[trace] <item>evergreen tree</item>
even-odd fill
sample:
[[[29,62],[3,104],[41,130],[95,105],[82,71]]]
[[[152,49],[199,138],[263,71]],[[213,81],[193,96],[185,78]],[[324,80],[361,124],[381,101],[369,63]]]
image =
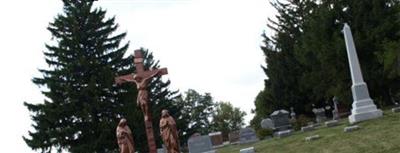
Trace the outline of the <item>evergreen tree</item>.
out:
[[[115,18],[105,18],[106,11],[99,8],[93,8],[93,0],[64,0],[64,12],[56,16],[55,20],[49,25],[48,29],[53,36],[54,42],[46,45],[47,51],[44,52],[49,68],[39,70],[43,76],[33,78],[33,82],[42,88],[42,93],[47,97],[42,104],[23,103],[32,113],[33,126],[34,130],[29,132],[29,137],[23,137],[28,146],[35,150],[43,152],[60,152],[64,150],[75,153],[106,152],[118,152],[118,147],[116,143],[115,128],[120,118],[124,117],[128,119],[129,125],[133,131],[137,149],[142,152],[147,148],[142,111],[136,106],[137,89],[135,85],[129,84],[118,86],[113,82],[115,76],[134,72],[133,57],[123,58],[129,44],[120,45],[121,40],[125,37],[127,33],[114,34],[118,26],[115,22]],[[172,101],[176,92],[168,91],[169,81],[163,83],[158,76],[150,83],[149,88],[151,90],[150,99],[152,103],[151,108],[154,118],[154,126],[157,130],[160,110],[164,108],[169,109],[172,115],[179,115],[177,110]],[[158,62],[154,61],[153,56],[145,51],[145,67],[159,68]],[[160,146],[160,137],[155,138]]]
[[[265,84],[264,90],[260,92],[255,100],[256,108],[254,111],[255,117],[251,123],[258,130],[260,121],[274,110],[279,109],[287,109],[292,106],[301,113],[304,112],[306,106],[305,103],[307,101],[305,96],[303,96],[304,92],[300,90],[300,77],[302,73],[302,67],[296,57],[295,49],[303,32],[304,20],[312,10],[316,4],[308,0],[301,1],[295,0],[291,0],[286,2],[278,1],[271,3],[274,6],[278,13],[276,21],[269,19],[268,27],[276,33],[271,38],[264,33],[262,36],[264,37],[264,44],[261,48],[264,53],[266,62],[266,67],[262,67],[267,77]]]
[[[334,2],[326,1],[315,7],[313,13],[308,16],[305,20],[302,37],[299,40],[298,46],[296,49],[296,57],[303,67],[300,82],[301,90],[309,94],[304,95],[309,100],[308,105],[315,104],[319,107],[323,107],[326,101],[330,101],[333,96],[341,97],[344,103],[349,104],[348,99],[352,97],[349,91],[348,83],[351,82],[350,78],[346,51],[341,30],[343,26],[342,20],[340,20],[342,4],[338,1]]]
[[[52,35],[55,43],[54,45],[46,45],[47,51],[44,52],[49,69],[40,69],[42,77],[33,78],[34,83],[44,88],[42,92],[46,97],[44,103],[36,104],[23,103],[33,113],[32,116],[34,131],[29,132],[30,138],[24,137],[25,142],[33,149],[39,149],[43,152],[50,152],[55,148],[59,153],[63,150],[67,150],[71,152],[105,152],[114,150],[118,147],[115,142],[115,129],[117,122],[118,114],[113,112],[128,102],[125,98],[123,94],[119,94],[119,88],[114,85],[114,73],[125,71],[132,68],[131,58],[124,59],[123,56],[128,47],[128,44],[120,45],[121,40],[126,36],[126,33],[112,34],[118,27],[115,23],[115,18],[106,19],[104,10],[98,8],[92,9],[93,1],[72,1],[64,0],[64,13],[58,15],[48,28]],[[136,92],[130,92],[133,96]]]
[[[390,45],[398,41],[399,22],[396,19],[399,12],[399,7],[398,2],[377,0],[375,1],[322,1],[307,21],[299,47],[297,51],[302,64],[306,69],[300,82],[304,82],[302,86],[311,93],[310,100],[318,103],[330,99],[335,95],[341,97],[342,101],[350,107],[352,101],[350,88],[351,82],[343,34],[340,32],[344,23],[349,23],[352,29],[357,50],[364,78],[368,85],[371,96],[380,106],[386,105],[391,103],[391,91],[398,92],[395,86],[391,86],[396,82],[396,77],[391,78],[383,71],[391,69],[389,65],[385,68],[383,63],[390,61],[393,50],[397,50],[396,46]]]
[[[277,21],[270,20],[270,28],[276,33],[271,37],[264,36],[264,45],[262,49],[266,57],[266,67],[263,68],[267,77],[264,90],[259,93],[255,100],[256,109],[254,110],[255,116],[251,122],[252,126],[258,127],[261,120],[274,110],[294,106],[297,113],[311,115],[311,104],[316,104],[320,108],[325,101],[330,101],[333,96],[338,96],[343,104],[347,104],[350,110],[352,101],[350,88],[351,81],[344,40],[341,31],[344,23],[349,23],[351,27],[364,78],[368,85],[371,96],[380,106],[388,105],[399,98],[399,57],[399,24],[398,15],[400,11],[399,1],[386,0],[354,1],[337,0],[339,1],[325,0],[320,1],[312,0],[291,0],[284,3],[279,1],[273,4],[278,12]]]
[[[345,7],[349,9],[344,10],[344,21],[348,22],[352,28],[357,49],[365,81],[367,82],[372,98],[382,106],[392,104],[390,92],[399,92],[398,88],[393,81],[398,80],[399,76],[392,78],[384,71],[392,68],[385,67],[385,61],[390,64],[390,58],[395,57],[395,54],[389,55],[393,52],[399,52],[399,46],[394,46],[390,44],[399,42],[400,25],[399,18],[400,8],[399,1],[387,0],[373,0],[369,1],[353,1],[346,3]],[[383,55],[387,58],[380,59]]]

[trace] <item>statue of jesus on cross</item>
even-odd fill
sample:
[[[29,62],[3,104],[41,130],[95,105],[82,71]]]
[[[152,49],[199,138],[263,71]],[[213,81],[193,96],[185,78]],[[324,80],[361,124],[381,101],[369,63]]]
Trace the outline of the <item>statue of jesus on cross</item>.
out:
[[[147,86],[149,82],[152,78],[160,73],[160,70],[151,70],[155,73],[153,73],[149,76],[146,78],[142,78],[142,77],[135,74],[133,74],[133,77],[128,77],[130,76],[124,77],[125,76],[117,77],[116,79],[116,83],[119,84],[126,82],[135,82],[137,86],[138,91],[137,104],[139,106],[140,106],[144,114],[145,118],[145,120],[148,120],[148,118],[147,114],[149,114],[148,109],[148,104],[147,104],[149,100],[148,95]]]
[[[136,70],[136,74],[130,74],[122,76],[115,77],[115,81],[117,84],[121,84],[127,82],[134,82],[137,86],[138,92],[137,103],[141,108],[143,112],[145,121],[146,133],[149,146],[149,152],[151,153],[155,153],[156,151],[156,146],[154,138],[154,134],[152,126],[152,122],[151,113],[148,107],[149,99],[148,95],[147,86],[150,80],[154,77],[158,75],[164,75],[168,73],[166,68],[150,70],[146,71],[144,70],[144,66],[143,62],[144,60],[143,55],[141,50],[136,50],[134,54],[134,62]]]

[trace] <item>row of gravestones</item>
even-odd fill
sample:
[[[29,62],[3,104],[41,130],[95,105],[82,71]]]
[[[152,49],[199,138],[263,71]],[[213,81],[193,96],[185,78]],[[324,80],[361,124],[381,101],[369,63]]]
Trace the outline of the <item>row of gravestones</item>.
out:
[[[293,130],[292,129],[291,120],[296,120],[296,115],[294,111],[293,106],[291,109],[291,113],[285,110],[279,110],[275,111],[271,114],[269,118],[263,119],[261,122],[261,127],[265,129],[272,129],[274,133],[273,135],[276,137],[284,137],[290,135]],[[338,100],[335,96],[333,99],[333,104],[334,106],[332,111],[331,110],[331,106],[327,103],[326,102],[326,106],[321,108],[317,108],[313,105],[314,109],[312,111],[314,112],[317,124],[320,124],[326,121],[327,121],[327,117],[326,112],[327,112],[331,111],[332,112],[333,120],[331,121],[326,122],[327,125],[331,125],[331,123],[337,123],[337,119],[346,116],[350,114],[343,106],[339,104]],[[316,125],[311,125],[304,127],[306,129],[311,126],[313,127]],[[290,115],[291,119],[289,117]]]
[[[214,132],[216,133],[211,133],[207,135],[195,135],[188,139],[188,145],[189,153],[215,153],[214,149],[218,147],[219,146],[223,145],[223,141],[222,137],[221,132]],[[251,128],[245,128],[238,131],[236,131],[229,133],[229,140],[230,144],[235,144],[237,143],[242,144],[254,142],[259,141],[259,140],[256,135],[255,130]]]
[[[223,141],[221,132],[214,132],[216,133],[211,133],[207,135],[195,135],[188,140],[189,153],[215,153],[215,147],[223,145]],[[289,115],[293,117],[293,109],[291,114],[285,110],[277,110],[270,115],[270,118],[265,119],[261,122],[261,126],[264,128],[274,129],[274,136],[280,137],[289,136],[292,131],[291,123],[290,122]],[[245,128],[240,130],[229,133],[229,140],[230,144],[238,144],[236,143],[242,144],[260,141],[257,137],[254,129],[250,128]],[[325,109],[321,108],[313,110],[316,116],[317,124],[319,124],[327,120],[325,113]],[[330,121],[325,122],[325,126],[329,127],[338,125],[338,121],[334,119]],[[249,147],[251,148],[246,148],[241,150],[241,152],[254,152],[254,147]],[[303,132],[307,131],[307,127],[302,128]],[[311,125],[309,127],[313,128],[317,125]],[[308,138],[305,139],[308,140]]]

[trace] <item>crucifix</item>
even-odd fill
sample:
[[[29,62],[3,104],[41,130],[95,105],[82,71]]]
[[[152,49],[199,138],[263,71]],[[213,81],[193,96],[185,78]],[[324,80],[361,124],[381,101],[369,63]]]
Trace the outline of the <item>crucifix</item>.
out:
[[[132,82],[136,83],[138,91],[137,102],[137,106],[138,104],[143,112],[147,138],[149,150],[149,153],[156,153],[156,144],[154,138],[154,134],[152,125],[152,121],[151,112],[149,112],[148,103],[149,103],[149,99],[148,95],[147,86],[150,80],[154,77],[158,75],[164,75],[168,73],[166,68],[150,70],[145,71],[143,62],[144,60],[143,55],[141,50],[135,50],[134,55],[134,62],[136,70],[136,73],[116,77],[114,81],[118,84],[121,84],[127,82]]]

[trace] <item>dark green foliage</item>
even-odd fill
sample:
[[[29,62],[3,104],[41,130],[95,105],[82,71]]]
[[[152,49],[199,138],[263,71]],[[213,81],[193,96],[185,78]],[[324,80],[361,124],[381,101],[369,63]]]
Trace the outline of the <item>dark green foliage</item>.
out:
[[[302,72],[302,68],[298,59],[296,59],[295,49],[302,33],[302,28],[304,23],[304,19],[312,10],[315,4],[312,2],[307,0],[305,1],[291,1],[288,3],[282,3],[278,1],[272,4],[277,10],[279,14],[277,17],[277,22],[269,20],[272,23],[267,25],[277,33],[273,36],[269,37],[263,34],[264,40],[264,44],[261,48],[264,53],[266,60],[266,67],[262,67],[268,78],[265,81],[265,89],[259,93],[255,101],[256,107],[255,112],[255,118],[251,121],[251,125],[257,129],[261,126],[258,125],[262,118],[266,117],[275,110],[280,109],[287,109],[293,105],[298,113],[304,113],[309,106],[305,104],[308,102],[308,98],[301,95],[307,92],[300,89],[301,83],[300,81]]]
[[[241,108],[233,107],[231,103],[227,102],[219,102],[215,104],[215,110],[212,116],[212,120],[211,127],[213,131],[218,131],[222,132],[223,140],[228,142],[229,138],[228,136],[231,131],[235,131],[241,129],[244,124],[244,116],[247,114],[239,109]]]
[[[121,90],[130,90],[129,95],[135,95],[136,90],[127,88],[119,88],[114,85],[114,73],[122,72],[132,69],[131,58],[124,59],[123,56],[128,47],[128,44],[120,46],[120,41],[125,37],[125,33],[113,35],[118,26],[114,22],[116,18],[105,19],[105,11],[100,9],[92,9],[92,2],[79,1],[73,2],[64,2],[64,13],[58,15],[48,28],[52,34],[55,41],[55,45],[46,45],[47,51],[45,52],[46,60],[50,68],[38,70],[44,75],[42,77],[34,78],[33,82],[43,88],[42,93],[47,97],[43,103],[39,104],[34,104],[24,103],[32,113],[33,126],[35,130],[29,132],[30,138],[24,137],[25,142],[33,149],[39,149],[43,152],[50,152],[55,149],[59,152],[63,149],[73,152],[102,152],[114,150],[118,147],[115,142],[115,127],[119,114],[115,113],[117,110],[121,110],[123,106],[127,104],[127,95],[119,92]]]
[[[293,129],[297,131],[301,129],[301,127],[309,125],[308,124],[308,123],[313,121],[314,120],[310,118],[302,114],[293,122],[292,121]]]
[[[251,123],[255,128],[259,127],[259,122],[274,110],[293,106],[297,114],[311,115],[311,103],[321,108],[325,101],[330,101],[334,95],[341,99],[341,103],[346,105],[350,108],[352,102],[351,91],[351,81],[345,45],[341,31],[344,23],[348,23],[352,29],[354,39],[364,78],[368,85],[371,96],[379,106],[391,105],[393,100],[398,100],[400,78],[399,71],[399,36],[400,32],[399,7],[399,1],[385,0],[371,0],[349,1],[341,0],[335,1],[325,0],[321,1],[311,0],[290,0],[286,2],[277,1],[273,4],[278,12],[277,21],[270,21],[269,27],[276,33],[271,37],[264,36],[264,45],[262,49],[266,57],[266,67],[263,68],[267,77],[264,90],[260,92],[255,101],[256,108],[254,111],[255,117]]]
[[[192,89],[190,89],[184,93],[182,97],[179,98],[177,103],[180,105],[180,110],[181,116],[175,120],[178,120],[177,125],[180,132],[180,138],[181,144],[186,144],[189,137],[195,133],[199,133],[203,135],[212,132],[210,123],[213,111],[214,101],[209,93],[201,94],[196,91]]]
[[[261,140],[265,139],[267,136],[271,136],[273,135],[273,131],[270,129],[264,129],[260,128],[262,129],[258,129],[256,132],[257,137]]]
[[[48,28],[52,35],[53,42],[46,45],[47,51],[44,52],[49,68],[39,70],[43,76],[33,78],[33,82],[42,88],[42,92],[46,97],[43,103],[34,104],[25,102],[24,104],[32,114],[33,126],[34,130],[29,131],[29,136],[23,138],[28,146],[35,150],[43,152],[60,152],[64,150],[75,153],[108,152],[117,152],[118,147],[116,143],[115,132],[116,125],[121,117],[127,118],[130,126],[133,131],[137,149],[144,152],[147,148],[142,112],[136,105],[137,90],[135,85],[131,84],[115,85],[114,80],[115,76],[134,72],[133,57],[123,58],[129,44],[120,45],[121,40],[125,37],[126,33],[116,34],[117,25],[114,18],[105,18],[106,11],[92,7],[93,2],[80,0],[72,1],[64,0],[64,12],[56,16],[55,20],[51,22]],[[164,108],[168,109],[175,118],[178,114],[177,108],[172,103],[176,92],[172,92],[167,89],[169,82],[162,82],[158,76],[150,84],[149,88],[152,92],[150,96],[152,109],[154,116],[154,127],[158,132],[159,111]],[[159,68],[158,63],[154,61],[153,56],[145,51],[145,67]],[[160,142],[159,136],[156,142]]]

